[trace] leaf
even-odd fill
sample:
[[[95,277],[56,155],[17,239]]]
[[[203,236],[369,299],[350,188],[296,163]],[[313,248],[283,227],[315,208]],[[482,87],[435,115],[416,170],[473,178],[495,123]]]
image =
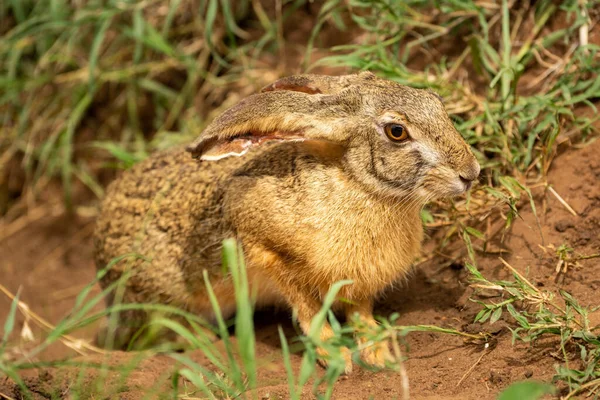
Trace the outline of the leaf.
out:
[[[561,289],[560,288],[559,292],[565,301],[567,305],[567,310],[569,307],[573,309],[580,315],[582,319],[587,320],[588,318],[588,314],[589,312],[587,308],[581,306],[575,298],[567,292]]]
[[[106,141],[104,142],[93,142],[92,145],[93,147],[101,149],[108,151],[111,155],[122,163],[124,168],[128,169],[145,158],[147,154],[140,154],[134,153],[129,151],[119,144],[114,142]]]
[[[20,288],[11,304],[9,313],[6,319],[4,326],[4,333],[2,341],[3,347],[7,342],[10,335],[14,329],[15,324],[16,312],[19,302]]]
[[[554,394],[555,388],[551,385],[545,383],[533,381],[521,381],[513,384],[503,391],[498,398],[498,400],[536,400],[547,394]]]
[[[503,187],[504,187],[511,193],[512,197],[518,199],[520,198],[521,190],[523,190],[523,186],[514,178],[509,176],[501,176],[503,177],[499,177],[499,181]]]
[[[207,270],[203,269],[203,276],[207,292],[214,314],[219,334],[223,342],[227,356],[228,364],[230,368],[227,374],[229,377],[235,384],[237,388],[243,388],[244,384],[239,364],[235,360],[233,352],[233,347],[224,317],[219,304],[217,297],[211,284]]]
[[[506,307],[509,312],[513,317],[522,327],[526,329],[530,329],[530,325],[529,322],[526,317],[525,317],[518,312],[512,305],[513,304],[508,304]]]
[[[248,382],[249,387],[253,389],[256,385],[256,365],[255,342],[253,318],[253,303],[251,299],[245,263],[242,253],[242,249],[235,239],[228,239],[223,242],[223,254],[224,262],[228,265],[233,279],[236,303],[235,329],[239,352],[242,360]]]
[[[434,218],[430,211],[424,208],[424,209],[421,210],[421,219],[423,224],[426,224],[434,222]]]
[[[470,260],[475,267],[476,265],[475,253],[473,249],[471,240],[469,235],[467,231],[463,231],[463,240],[467,249]]]
[[[476,229],[471,227],[465,227],[464,229],[471,235],[483,240],[485,239],[485,235],[483,233]]]
[[[285,336],[282,328],[279,324],[278,330],[281,346],[283,358],[284,367],[286,371],[288,383],[288,387],[290,394],[290,399],[299,399],[299,397],[296,393],[295,386],[295,379],[290,358],[290,352],[286,337]]]
[[[488,320],[488,319],[493,311],[490,309],[485,309],[485,310],[482,314],[479,320],[479,322],[483,323]]]
[[[492,324],[498,321],[500,318],[502,314],[502,307],[498,307],[492,314],[490,318],[490,324]]]

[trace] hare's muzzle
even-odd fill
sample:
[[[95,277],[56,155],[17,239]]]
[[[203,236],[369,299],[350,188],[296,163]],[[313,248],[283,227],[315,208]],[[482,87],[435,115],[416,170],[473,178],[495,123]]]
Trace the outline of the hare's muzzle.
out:
[[[480,166],[474,156],[472,156],[472,162],[468,167],[463,170],[459,172],[459,178],[465,187],[465,191],[468,191],[471,187],[473,183],[479,176],[480,170]]]

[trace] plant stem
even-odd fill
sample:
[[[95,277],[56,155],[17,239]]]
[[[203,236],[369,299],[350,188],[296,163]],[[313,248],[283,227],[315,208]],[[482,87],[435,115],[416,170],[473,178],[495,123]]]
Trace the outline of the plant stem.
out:
[[[583,385],[578,388],[573,390],[566,395],[565,397],[561,398],[561,400],[567,400],[569,399],[576,394],[581,392],[586,389],[593,386],[598,385],[600,386],[600,378],[591,381]]]

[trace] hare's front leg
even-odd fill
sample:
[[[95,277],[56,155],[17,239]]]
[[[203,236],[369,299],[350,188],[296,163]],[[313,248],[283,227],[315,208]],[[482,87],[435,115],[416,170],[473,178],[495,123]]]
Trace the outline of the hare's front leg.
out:
[[[380,368],[384,368],[387,362],[394,362],[394,358],[389,349],[389,340],[384,340],[372,342],[371,338],[375,335],[378,324],[372,314],[373,304],[373,300],[362,300],[347,305],[346,311],[347,319],[354,326],[357,343],[361,349],[360,353],[362,361],[370,365]]]
[[[314,293],[309,285],[297,279],[297,274],[293,274],[293,269],[298,267],[288,265],[278,254],[263,247],[254,245],[255,246],[247,246],[246,255],[249,261],[248,265],[254,265],[249,268],[257,267],[261,269],[261,275],[268,277],[276,286],[291,308],[295,311],[300,328],[306,336],[310,333],[312,321],[322,307],[321,301],[316,298]],[[333,337],[334,333],[329,323],[325,322],[319,332],[319,339],[323,342]],[[351,353],[348,348],[344,347],[340,349],[345,361],[345,371],[346,375],[352,371]],[[319,362],[323,367],[327,367],[328,352],[322,348],[317,348],[317,353],[319,357]]]
[[[298,322],[304,334],[308,335],[311,330],[311,325],[314,321],[314,318],[321,308],[322,304],[314,299],[314,294],[303,293],[297,291],[289,294],[290,302],[297,315]],[[319,338],[321,342],[331,339],[335,335],[329,323],[325,321],[319,333]],[[345,360],[345,366],[344,373],[349,374],[352,370],[352,366],[351,353],[349,349],[341,346],[340,351]],[[326,368],[328,363],[329,353],[324,349],[318,346],[317,351],[319,358],[319,363]]]

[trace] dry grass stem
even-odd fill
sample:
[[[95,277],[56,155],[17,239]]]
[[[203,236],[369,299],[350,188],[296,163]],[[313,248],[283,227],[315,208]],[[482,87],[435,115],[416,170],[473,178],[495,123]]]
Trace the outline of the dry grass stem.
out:
[[[79,339],[67,334],[63,334],[61,337],[61,342],[81,355],[87,354],[83,350],[87,350],[93,352],[93,353],[106,354],[106,351],[90,344],[81,339]],[[21,301],[18,301],[19,310],[25,315],[36,323],[40,327],[49,332],[53,331],[57,327],[52,324],[31,310],[27,304]],[[12,302],[15,298],[15,295],[7,289],[4,285],[0,284],[0,291],[4,293]]]
[[[458,388],[461,384],[466,378],[474,369],[481,361],[484,356],[489,353],[489,344],[488,346],[487,342],[484,350],[478,359],[465,373],[458,382],[455,387]]]
[[[575,212],[575,211],[551,186],[548,186],[548,189],[557,199],[572,215],[577,216],[579,215]]]

